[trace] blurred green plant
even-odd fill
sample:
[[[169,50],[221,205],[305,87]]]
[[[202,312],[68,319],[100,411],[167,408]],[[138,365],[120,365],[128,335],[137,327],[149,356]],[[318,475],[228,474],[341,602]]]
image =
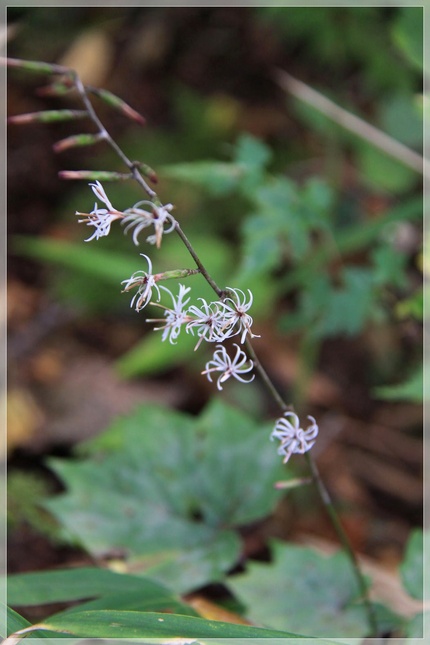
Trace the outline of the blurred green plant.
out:
[[[193,624],[201,630],[200,637],[209,632],[211,624],[180,622],[179,616],[197,617],[197,612],[178,596],[214,582],[222,582],[249,621],[280,633],[330,637],[337,633],[350,638],[364,637],[368,632],[368,622],[348,557],[342,551],[328,557],[306,547],[271,540],[269,562],[247,561],[243,573],[230,573],[243,558],[239,529],[272,513],[281,493],[272,486],[285,473],[269,444],[267,427],[215,400],[198,418],[152,406],[142,406],[133,414],[119,419],[101,435],[77,446],[75,460],[51,460],[50,464],[67,489],[44,504],[61,525],[63,538],[86,549],[94,558],[107,557],[111,567],[122,572],[92,567],[13,575],[8,578],[8,597],[11,607],[48,605],[53,602],[74,602],[70,608],[42,622],[45,629],[69,630],[79,636],[129,636],[133,628],[141,635],[150,633],[152,612],[169,612],[173,629],[187,636]],[[401,579],[407,594],[420,601],[423,597],[423,532],[417,529],[411,534],[400,569]],[[376,599],[374,605],[380,630],[398,634],[422,635],[422,613],[405,620]],[[224,624],[218,623],[219,636],[259,636]],[[118,624],[118,634],[103,628],[103,613],[108,610],[110,621]],[[24,627],[13,613],[10,631]]]
[[[360,333],[370,324],[386,322],[397,315],[397,303],[409,298],[408,275],[410,256],[395,247],[395,228],[402,223],[419,221],[422,215],[422,200],[413,196],[375,218],[362,211],[343,216],[344,204],[328,181],[321,178],[313,178],[301,183],[267,170],[274,157],[270,147],[248,134],[242,134],[231,148],[231,161],[201,160],[163,166],[158,173],[168,182],[180,182],[201,195],[198,204],[205,210],[208,198],[217,200],[220,210],[226,202],[234,213],[228,231],[236,229],[234,244],[225,238],[223,233],[211,231],[209,239],[202,230],[191,237],[220,284],[233,283],[244,289],[252,284],[257,322],[269,317],[283,303],[278,327],[286,335],[304,330],[307,337],[318,345],[326,338],[342,335],[354,336]],[[19,238],[15,242],[15,251],[59,265],[63,271],[55,276],[55,291],[69,302],[82,307],[126,310],[128,299],[123,295],[115,298],[111,287],[116,284],[120,293],[120,280],[139,268],[139,257],[133,260],[129,252],[113,250],[102,239],[97,247],[55,240]],[[141,342],[118,361],[118,369],[123,376],[152,373],[181,362],[188,351],[190,343],[180,341],[174,351],[167,352],[156,334],[145,334]],[[155,258],[165,269],[189,265],[186,250],[167,238]],[[207,298],[209,288],[199,277],[194,277],[196,295]],[[402,316],[408,315],[403,304]],[[62,272],[68,268],[66,280]],[[240,253],[234,250],[239,242]],[[233,262],[234,254],[238,255],[238,261]],[[119,297],[126,301],[121,307]]]
[[[283,469],[269,440],[270,427],[259,425],[249,416],[214,400],[198,418],[152,406],[142,406],[131,416],[118,419],[114,425],[97,438],[80,445],[78,453],[87,455],[82,461],[50,460],[51,467],[67,488],[67,493],[49,500],[44,505],[63,526],[63,538],[83,547],[95,557],[122,551],[129,566],[133,567],[181,592],[188,591],[218,579],[239,561],[242,543],[236,529],[266,517],[271,513],[280,495],[274,488],[275,481],[282,476]]]
[[[51,460],[50,464],[67,491],[44,505],[62,526],[62,538],[85,548],[92,556],[119,559],[122,567],[134,567],[152,578],[151,597],[161,598],[160,604],[146,604],[145,577],[123,577],[121,583],[131,586],[121,595],[105,595],[104,588],[94,591],[90,607],[79,607],[46,620],[45,628],[90,637],[168,636],[285,637],[286,633],[200,621],[174,595],[222,579],[241,559],[240,528],[270,515],[280,495],[273,485],[283,471],[267,439],[271,429],[216,401],[197,418],[152,407],[141,408],[128,418],[120,419],[106,433],[80,447],[77,460]],[[301,113],[317,131],[336,135],[330,153],[343,161],[344,149],[352,151],[358,166],[378,185],[378,193],[398,195],[377,218],[343,198],[331,175],[298,180],[288,179],[274,149],[251,135],[241,134],[222,160],[213,160],[219,154],[217,128],[211,129],[202,101],[185,92],[177,101],[184,128],[181,148],[175,148],[179,162],[162,166],[160,174],[173,190],[168,199],[185,206],[186,217],[194,219],[193,242],[220,283],[252,288],[257,321],[280,313],[280,330],[286,334],[302,332],[305,346],[314,345],[313,358],[326,337],[361,334],[368,326],[398,316],[416,316],[419,295],[410,293],[409,276],[411,256],[397,248],[393,233],[400,222],[413,222],[421,217],[421,199],[413,197],[417,175],[381,158],[379,153],[310,111]],[[299,38],[315,40],[315,46],[342,76],[342,47],[350,47],[351,60],[361,63],[366,90],[385,78],[384,93],[376,96],[376,117],[393,136],[407,123],[412,126],[403,138],[410,146],[419,143],[420,120],[415,118],[412,96],[415,80],[406,61],[419,62],[419,48],[410,44],[414,26],[403,11],[393,12],[392,34],[405,56],[405,64],[397,74],[383,46],[390,40],[378,31],[383,12],[363,7],[351,13],[321,9],[317,32],[301,8],[290,15],[288,27],[295,22]],[[349,577],[344,557],[321,558],[277,543],[272,547],[273,561],[266,565],[250,565],[243,578],[230,581],[253,619],[289,630],[277,605],[267,607],[256,577],[270,579],[270,590],[278,584],[283,601],[285,579],[297,583],[290,608],[301,632],[313,631],[308,616],[318,608],[315,633],[327,630],[327,617],[339,612],[337,628],[362,637],[370,632],[359,605],[353,576]],[[118,307],[110,286],[140,268],[113,238],[87,253],[81,245],[53,240],[16,239],[16,251],[57,265],[56,287],[66,301],[85,307]],[[118,368],[127,376],[155,371],[184,360],[190,347],[167,351],[153,333],[118,362]],[[415,576],[420,541],[414,538],[402,570],[406,582]],[[168,240],[156,257],[165,270],[183,264]],[[400,630],[405,624],[385,608],[377,608],[378,628]],[[377,44],[358,49],[358,35],[370,17]],[[71,574],[60,572],[59,579],[68,600],[83,600],[82,587],[74,598]],[[348,45],[338,40],[333,48],[333,29],[340,26],[349,34]],[[298,592],[313,599],[306,611],[297,606]],[[141,142],[134,138],[133,158],[145,157]],[[20,578],[16,583],[36,589],[41,580]],[[404,627],[411,634],[420,633],[419,617]],[[80,582],[98,580],[98,572],[82,572]],[[128,188],[115,187],[119,194],[130,203]],[[173,191],[177,183],[190,188],[182,193]],[[176,615],[153,614],[169,607]],[[312,565],[301,578],[306,559]],[[172,146],[168,135],[157,139]],[[162,155],[163,146],[152,146]],[[202,160],[203,149],[211,158]],[[15,626],[21,617],[12,615]]]
[[[25,523],[37,532],[46,536],[52,541],[57,542],[59,539],[59,528],[58,524],[50,514],[43,508],[43,504],[52,494],[52,486],[47,482],[45,477],[18,469],[12,471],[8,474],[7,483],[7,518],[8,528],[11,532]]]

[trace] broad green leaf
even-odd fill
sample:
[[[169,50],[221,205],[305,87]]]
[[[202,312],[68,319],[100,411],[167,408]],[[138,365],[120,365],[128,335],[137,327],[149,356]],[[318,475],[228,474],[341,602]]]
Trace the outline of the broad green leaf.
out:
[[[273,445],[269,440],[273,424],[257,426],[253,420],[244,413],[224,404],[218,399],[214,399],[196,422],[196,433],[204,437],[204,451],[199,480],[199,494],[203,513],[209,524],[233,526],[244,525],[266,516],[269,509],[273,508],[279,496],[273,487],[277,474],[284,474],[284,470],[276,465],[277,459],[274,455]]]
[[[366,614],[362,605],[356,602],[359,592],[349,559],[341,552],[329,557],[320,555],[310,548],[273,542],[273,562],[269,564],[257,563],[249,563],[246,573],[228,578],[228,585],[239,599],[247,608],[247,617],[254,622],[272,628],[302,633],[308,636],[333,637],[363,637],[368,633],[369,627]]]
[[[415,529],[412,533],[408,541],[404,559],[400,567],[400,573],[403,584],[407,592],[414,598],[421,600],[423,599],[424,569],[424,537],[421,529]]]
[[[205,620],[200,618],[177,615],[132,611],[86,611],[57,615],[43,622],[43,627],[58,632],[67,632],[73,635],[90,638],[170,638],[300,638],[300,635],[273,630],[244,625]]]
[[[166,555],[162,561],[154,564],[149,559],[145,569],[147,575],[165,584],[183,592],[201,587],[209,582],[213,583],[222,581],[225,573],[231,566],[241,549],[241,541],[238,534],[232,531],[222,531],[215,535],[213,539],[206,544],[196,547],[191,550],[175,551]],[[142,565],[145,566],[145,559],[130,559],[130,567],[139,569]]]
[[[190,589],[218,578],[235,563],[240,553],[240,542],[234,528],[265,517],[272,511],[280,495],[274,488],[274,482],[282,476],[283,469],[269,439],[271,427],[261,426],[244,414],[215,401],[197,418],[155,406],[142,406],[131,415],[117,420],[105,433],[81,446],[81,454],[87,453],[87,457],[76,461],[53,459],[50,465],[66,486],[67,492],[48,501],[46,505],[63,527],[65,538],[79,544],[96,556],[119,550],[142,571],[178,590]]]
[[[58,602],[66,602],[108,596],[112,594],[138,594],[145,601],[151,600],[158,603],[171,603],[176,600],[171,591],[157,582],[148,578],[116,573],[110,570],[90,567],[83,568],[63,569],[51,571],[29,573],[10,575],[7,580],[8,590],[8,603],[13,606],[25,606],[40,605]]]

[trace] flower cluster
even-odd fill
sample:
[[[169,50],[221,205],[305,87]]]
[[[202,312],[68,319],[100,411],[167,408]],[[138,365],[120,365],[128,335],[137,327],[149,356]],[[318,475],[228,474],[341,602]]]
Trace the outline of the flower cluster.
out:
[[[214,372],[218,372],[217,387],[221,391],[222,385],[228,378],[233,377],[243,382],[250,382],[254,377],[244,379],[243,375],[253,370],[253,361],[248,359],[244,351],[235,343],[236,353],[232,359],[221,342],[234,336],[240,336],[240,343],[244,343],[247,336],[256,337],[251,330],[253,320],[248,312],[253,302],[252,292],[248,289],[248,295],[240,289],[229,288],[225,290],[225,298],[209,303],[201,297],[199,306],[194,305],[188,306],[191,297],[186,297],[191,290],[180,283],[177,297],[166,287],[157,283],[172,276],[173,271],[153,275],[151,259],[146,255],[141,254],[146,260],[149,269],[136,271],[129,279],[122,281],[123,293],[136,289],[130,304],[138,313],[150,303],[163,309],[164,313],[163,318],[147,319],[147,322],[160,323],[153,329],[162,331],[162,340],[175,344],[182,328],[188,333],[198,336],[196,350],[203,341],[218,343],[212,359],[207,363],[204,372],[210,381]],[[161,205],[148,200],[140,201],[130,208],[123,211],[118,210],[113,206],[100,182],[96,181],[90,185],[97,199],[103,203],[106,208],[100,208],[96,202],[90,214],[76,213],[84,218],[78,221],[96,229],[86,242],[108,235],[113,221],[119,219],[127,232],[133,228],[132,240],[138,246],[138,237],[144,229],[154,226],[154,233],[146,238],[146,241],[160,247],[163,235],[171,232],[175,229],[176,221],[171,214],[173,204]],[[170,307],[160,304],[162,291],[170,296],[172,303]],[[191,274],[194,270],[183,270],[175,273]],[[157,302],[151,302],[155,291]]]
[[[182,329],[187,333],[197,336],[196,350],[203,341],[217,344],[212,359],[208,361],[203,372],[211,383],[215,374],[217,390],[222,390],[224,382],[232,377],[244,383],[252,382],[255,375],[250,373],[255,366],[237,342],[233,344],[237,350],[232,358],[228,353],[223,342],[236,336],[242,345],[247,339],[257,337],[252,331],[253,320],[249,312],[253,302],[252,292],[248,289],[246,294],[242,289],[228,287],[220,299],[208,303],[204,298],[199,298],[199,305],[189,305],[191,288],[180,284],[177,297],[165,286],[157,283],[168,278],[188,276],[199,269],[181,270],[152,274],[152,262],[147,255],[141,254],[147,261],[147,270],[136,271],[129,279],[122,281],[123,293],[136,289],[130,304],[138,313],[150,303],[163,310],[163,317],[146,320],[159,325],[153,328],[162,332],[161,340],[175,344]],[[96,240],[109,234],[112,222],[119,219],[127,232],[133,229],[132,240],[137,246],[139,236],[143,230],[153,226],[154,232],[145,239],[160,248],[163,235],[172,232],[176,226],[176,221],[171,214],[173,204],[162,205],[148,200],[141,201],[123,212],[114,208],[99,181],[90,185],[97,199],[106,207],[101,209],[96,202],[90,214],[76,213],[84,218],[79,221],[95,228],[94,232],[86,241]],[[318,432],[318,427],[314,418],[309,416],[311,423],[306,430],[301,428],[298,416],[292,412],[285,412],[282,418],[278,419],[270,438],[280,440],[278,451],[286,464],[293,453],[303,454],[314,445]],[[171,307],[160,303],[162,293],[166,293],[171,299]],[[155,293],[156,302],[152,301]]]
[[[284,457],[283,462],[286,464],[293,453],[299,454],[303,454],[312,448],[315,442],[319,429],[315,419],[311,416],[307,416],[311,423],[305,431],[300,426],[300,421],[297,415],[293,412],[287,411],[281,418],[277,420],[275,427],[271,435],[271,440],[278,439],[280,442],[278,453]]]
[[[243,291],[230,288],[228,298],[208,303],[205,299],[200,298],[200,306],[193,305],[188,306],[190,299],[185,297],[192,290],[179,283],[179,292],[176,297],[165,285],[157,286],[157,280],[162,279],[166,274],[151,275],[152,264],[148,256],[144,256],[148,264],[148,272],[138,270],[130,279],[123,281],[125,292],[137,286],[137,291],[131,302],[131,306],[135,306],[136,311],[140,311],[149,303],[164,310],[164,318],[146,318],[147,322],[160,324],[155,330],[162,330],[162,341],[168,340],[174,345],[182,329],[198,337],[196,350],[203,340],[218,343],[212,359],[208,361],[203,372],[212,383],[212,372],[220,372],[217,382],[217,388],[222,391],[222,385],[228,378],[233,377],[243,382],[250,382],[254,377],[244,379],[243,375],[253,370],[253,362],[248,359],[244,351],[235,343],[236,353],[232,359],[221,342],[229,338],[240,334],[240,339],[243,344],[248,333],[252,337],[256,336],[251,332],[252,318],[247,312],[252,302],[252,294],[249,290],[248,301]],[[160,290],[169,295],[172,302],[171,307],[160,304]],[[158,302],[151,302],[151,295],[154,288],[158,297]]]
[[[94,227],[95,231],[86,241],[97,240],[101,237],[109,235],[112,222],[119,219],[125,227],[125,233],[134,228],[132,238],[135,245],[139,245],[138,238],[143,229],[154,226],[154,233],[146,238],[147,243],[154,244],[159,248],[161,244],[163,234],[171,233],[175,229],[176,222],[170,212],[174,209],[172,204],[161,205],[147,200],[140,201],[130,208],[123,211],[115,209],[108,198],[104,189],[100,182],[96,181],[90,185],[96,197],[105,204],[106,208],[100,208],[96,202],[93,209],[89,214],[76,212],[77,215],[85,217],[77,221]],[[144,204],[147,208],[141,208]]]

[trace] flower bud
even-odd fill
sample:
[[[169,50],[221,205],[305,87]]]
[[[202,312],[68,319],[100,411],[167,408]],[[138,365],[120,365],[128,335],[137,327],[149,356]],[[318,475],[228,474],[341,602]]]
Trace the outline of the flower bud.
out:
[[[101,99],[111,107],[121,112],[126,116],[132,120],[142,125],[146,125],[146,119],[136,111],[132,108],[124,101],[109,91],[103,89],[95,88],[86,88],[91,92],[97,96]]]
[[[131,179],[132,175],[123,173],[104,171],[82,170],[78,171],[68,170],[64,170],[57,173],[61,179],[72,180],[82,180],[105,181],[114,181]]]
[[[48,123],[73,120],[87,117],[89,113],[85,110],[49,110],[12,116],[7,119],[8,123],[13,124],[23,124],[39,122]]]
[[[55,152],[60,152],[74,147],[78,147],[89,146],[99,142],[100,141],[106,138],[100,133],[95,134],[84,134],[74,135],[61,140],[54,144],[53,148]]]

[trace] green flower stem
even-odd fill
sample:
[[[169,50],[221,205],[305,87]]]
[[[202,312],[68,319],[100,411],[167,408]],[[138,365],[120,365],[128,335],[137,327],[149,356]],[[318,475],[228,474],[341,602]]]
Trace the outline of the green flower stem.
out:
[[[334,529],[345,552],[350,560],[355,577],[362,596],[370,627],[373,637],[378,634],[376,617],[374,610],[369,598],[366,582],[355,554],[340,521],[339,517],[329,494],[320,475],[315,461],[308,451],[305,454],[312,477],[314,483]],[[254,362],[254,366],[271,394],[283,412],[292,410],[292,406],[288,406],[284,401],[279,393],[259,360],[249,339],[247,338],[245,344],[249,355]]]
[[[88,97],[86,89],[78,75],[74,72],[74,84],[87,110],[89,116],[99,130],[100,136],[106,140],[106,141],[129,169],[135,179],[141,186],[151,199],[157,198],[157,194],[149,186],[143,178],[136,166],[125,154],[112,138],[98,117]]]
[[[287,405],[284,401],[271,380],[266,371],[262,365],[255,351],[249,338],[246,338],[245,343],[249,356],[253,360],[255,369],[256,369],[272,397],[276,402],[283,412],[287,411],[292,410],[292,406]]]
[[[217,285],[204,266],[199,257],[195,251],[192,245],[176,220],[175,221],[175,229],[177,233],[186,247],[192,257],[196,263],[199,270],[202,275],[206,280],[219,297],[222,298],[225,292]]]
[[[77,90],[88,112],[88,115],[98,128],[100,137],[106,140],[106,141],[129,169],[133,177],[141,186],[144,190],[154,202],[159,200],[156,192],[148,186],[138,168],[138,164],[130,160],[112,138],[98,117],[88,97],[86,89],[77,74],[74,74],[74,82]],[[222,289],[217,285],[206,269],[177,221],[175,219],[175,229],[184,244],[196,263],[199,271],[219,297],[223,297],[224,293]]]
[[[336,510],[329,494],[321,477],[315,461],[310,452],[306,452],[305,455],[314,482],[324,506],[344,550],[349,557],[356,580],[362,596],[370,627],[372,633],[368,636],[376,637],[378,633],[378,629],[376,617],[372,603],[370,601],[367,585],[359,564],[355,553],[343,528]]]

